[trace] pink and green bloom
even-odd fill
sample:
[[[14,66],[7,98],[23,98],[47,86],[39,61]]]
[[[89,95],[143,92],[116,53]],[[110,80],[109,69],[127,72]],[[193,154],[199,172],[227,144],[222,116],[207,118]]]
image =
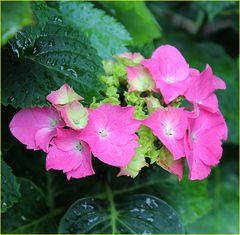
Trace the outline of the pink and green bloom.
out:
[[[143,92],[146,91],[157,91],[155,87],[155,83],[150,74],[148,70],[141,65],[135,67],[131,66],[128,66],[127,69],[127,75],[129,87],[128,91],[130,92],[135,91]]]
[[[113,166],[124,167],[128,164],[135,154],[135,149],[138,147],[137,136],[135,133],[138,129],[140,125],[140,122],[134,119],[134,107],[122,107],[118,105],[115,106],[109,103],[108,104],[104,104],[95,109],[89,109],[89,118],[88,125],[83,129],[79,135],[79,139],[80,138],[89,144],[92,152],[95,156],[103,162]]]
[[[72,103],[64,105],[61,110],[61,115],[67,126],[75,130],[79,130],[84,128],[87,124],[88,120],[88,113],[87,109],[83,107],[84,106],[77,101],[72,102]]]
[[[124,53],[113,56],[115,58],[118,60],[122,61],[123,63],[135,65],[139,64],[140,62],[144,60],[144,57],[139,53],[124,52]]]
[[[69,85],[65,84],[61,87],[61,88],[55,91],[53,91],[47,96],[47,100],[53,104],[54,105],[63,105],[76,101],[83,100],[83,97],[79,96]]]

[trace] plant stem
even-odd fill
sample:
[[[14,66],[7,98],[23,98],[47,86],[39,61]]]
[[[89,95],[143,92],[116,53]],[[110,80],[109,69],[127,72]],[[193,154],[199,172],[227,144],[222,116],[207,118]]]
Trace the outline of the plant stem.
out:
[[[116,234],[116,224],[117,216],[117,212],[114,201],[113,193],[109,185],[107,184],[109,183],[105,183],[106,193],[108,201],[109,199],[110,205],[111,220],[112,230],[112,234]]]

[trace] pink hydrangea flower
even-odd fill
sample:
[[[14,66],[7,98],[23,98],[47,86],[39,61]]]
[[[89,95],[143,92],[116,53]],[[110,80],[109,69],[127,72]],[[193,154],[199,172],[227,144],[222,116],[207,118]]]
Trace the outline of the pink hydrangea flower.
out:
[[[160,89],[161,93],[163,96],[164,100],[167,104],[172,101],[179,96],[184,94],[186,88],[186,84],[189,73],[189,66],[180,52],[175,47],[168,45],[164,45],[156,49],[151,58],[141,62],[150,72],[152,76],[156,83],[156,87]]]
[[[79,96],[69,85],[65,84],[61,87],[61,88],[55,91],[53,91],[47,96],[47,100],[52,103],[52,104],[57,106],[60,105],[64,105],[72,102],[75,101],[83,100],[83,97]]]
[[[199,113],[197,118],[189,118],[189,122],[188,133],[185,137],[185,148],[186,156],[188,164],[190,171],[189,178],[192,180],[200,180],[206,178],[209,174],[211,170],[211,166],[214,166],[218,164],[222,155],[221,140],[227,140],[227,127],[223,117],[220,112],[215,113],[211,113],[200,109]]]
[[[134,107],[128,107],[114,106],[109,103],[108,104],[104,104],[95,109],[89,109],[89,118],[88,125],[81,132],[79,136],[82,140],[86,141],[89,145],[93,154],[103,162],[114,166],[121,167],[125,167],[129,162],[135,154],[135,148],[138,148],[137,136],[135,133],[140,125],[140,121],[134,120]]]
[[[133,62],[135,64],[139,64],[143,59],[144,61],[144,57],[139,53],[138,53],[125,52],[114,56],[113,57],[119,60],[125,60]]]
[[[173,156],[174,160],[180,159],[185,156],[184,145],[184,137],[187,129],[188,123],[186,112],[181,108],[174,108],[170,106],[166,109],[159,109],[153,112],[147,119],[143,121],[143,124],[150,128],[153,132],[154,135],[158,137],[161,142],[163,143]]]
[[[48,153],[49,144],[51,140],[57,133],[56,128],[64,126],[64,122],[60,119],[60,115],[55,109],[47,107],[40,108],[37,107],[33,108],[26,108],[19,111],[13,118],[9,126],[12,134],[22,143],[26,145],[27,149],[39,150],[41,149]]]
[[[84,106],[77,101],[74,101],[74,102],[64,105],[61,110],[61,114],[67,126],[72,128],[73,129],[78,130],[82,129],[87,125],[88,117],[88,113],[87,109],[83,107]]]
[[[131,66],[128,66],[127,69],[127,76],[129,87],[128,91],[130,92],[134,91],[138,91],[142,92],[147,91],[156,91],[155,83],[150,74],[148,70],[141,65],[135,67]]]
[[[211,112],[217,112],[218,110],[218,103],[217,96],[213,92],[217,89],[226,89],[226,85],[225,85],[224,81],[214,75],[210,66],[208,64],[205,69],[202,73],[196,73],[191,75],[191,79],[188,85],[188,88],[184,94],[187,100],[191,102],[198,107],[200,107],[207,110]]]
[[[51,145],[53,145],[49,148],[49,152],[46,159],[46,169],[48,170],[52,169],[59,170],[63,170],[64,173],[66,173],[68,179],[73,178],[80,178],[92,175],[95,173],[92,167],[91,156],[91,152],[89,147],[87,143],[83,141],[78,138],[79,132],[73,130],[67,129],[57,129],[57,136],[52,140]]]

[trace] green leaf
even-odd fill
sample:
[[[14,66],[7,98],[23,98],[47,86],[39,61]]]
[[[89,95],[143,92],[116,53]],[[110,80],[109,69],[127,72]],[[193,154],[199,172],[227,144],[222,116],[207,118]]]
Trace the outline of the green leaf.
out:
[[[30,4],[32,11],[34,19],[34,24],[23,28],[23,29],[18,32],[14,38],[10,40],[10,43],[13,50],[17,55],[18,56],[25,50],[33,47],[35,42],[36,38],[39,37],[46,24],[48,21],[48,8],[45,2],[31,2]]]
[[[205,216],[195,222],[195,223],[188,225],[188,233],[217,234],[239,234],[239,192],[238,188],[239,184],[238,179],[238,165],[236,161],[236,152],[233,160],[229,162],[225,162],[214,171],[209,180],[209,190],[214,202],[212,210]],[[227,148],[226,151],[225,157],[229,158],[231,154]],[[230,148],[234,149],[233,148],[230,144]]]
[[[142,46],[147,43],[148,43],[154,39],[159,38],[162,36],[161,28],[143,1],[136,2],[101,2],[104,8],[108,10],[115,17],[125,26],[132,36],[135,44]]]
[[[177,176],[171,174],[160,168],[160,166],[154,165],[148,168],[144,168],[140,173],[134,180],[130,180],[126,177],[114,178],[112,184],[114,196],[132,193],[148,193],[164,200],[177,211],[177,213],[181,220],[184,225],[191,223],[204,215],[211,209],[212,201],[208,194],[207,185],[207,180],[201,181],[189,181],[187,177],[187,173],[184,175],[183,180],[179,183]]]
[[[2,27],[1,40],[1,44],[4,44],[11,38],[23,27],[32,23],[32,14],[30,6],[28,2],[3,2],[2,4],[1,2],[2,12]]]
[[[171,33],[170,31],[166,41],[161,42],[162,44],[167,43],[176,46],[183,54],[190,65],[190,66],[198,69],[202,71],[205,69],[206,64],[209,64],[212,68],[215,75],[223,79],[226,83],[227,89],[223,91],[217,91],[219,102],[220,109],[224,116],[226,120],[228,127],[229,131],[228,138],[228,142],[234,143],[238,143],[238,81],[238,73],[237,64],[231,57],[227,55],[223,48],[219,45],[211,42],[197,43],[193,41],[184,34],[179,33],[176,31]]]
[[[19,191],[19,185],[16,180],[16,178],[12,172],[12,170],[2,159],[1,163],[2,171],[1,170],[2,177],[1,181],[2,185],[1,200],[1,212],[3,213],[7,211],[7,209],[11,208],[19,199],[21,196],[20,192]]]
[[[101,61],[96,52],[91,46],[88,40],[78,31],[71,26],[64,24],[63,20],[56,15],[52,14],[45,28],[41,33],[41,36],[35,41],[34,48],[29,48],[18,58],[14,58],[12,54],[5,52],[3,62],[4,71],[2,84],[5,88],[2,93],[2,103],[6,105],[10,104],[14,107],[19,107],[42,106],[47,104],[45,97],[50,91],[55,90],[65,83],[67,83],[75,89],[75,91],[85,98],[85,103],[90,103],[93,97],[100,98],[101,96],[99,92],[103,86],[98,79],[102,72],[102,66]],[[19,55],[17,47],[12,50],[17,51],[16,55]]]
[[[108,204],[105,200],[100,200],[92,198],[86,198],[76,201],[68,210],[61,220],[59,228],[59,233],[109,233],[113,234],[120,233],[136,234],[145,233],[183,233],[183,228],[173,208],[172,208],[165,202],[157,198],[150,195],[144,195],[142,194],[123,197],[119,200],[115,202],[113,199],[110,191],[108,191],[109,195],[109,200]]]
[[[233,1],[219,2],[210,2],[198,1],[200,2],[193,3],[193,7],[198,9],[202,9],[202,10],[206,11],[207,15],[208,15],[209,21],[213,21],[213,20],[217,15],[222,14],[224,15],[225,12],[223,11],[228,11],[230,7],[230,11],[230,12],[238,14],[237,13],[237,2]],[[232,10],[231,8],[232,6],[233,8]]]
[[[127,49],[125,46],[131,43],[131,39],[129,34],[122,25],[118,23],[115,19],[110,16],[106,15],[104,11],[94,8],[91,3],[71,2],[59,2],[59,11],[63,18],[67,20],[75,27],[81,30],[90,40],[94,48],[97,50],[99,55],[103,58],[111,58],[112,55],[121,53],[127,51]]]
[[[55,221],[54,217],[58,215],[62,212],[62,208],[51,210],[47,206],[43,192],[34,184],[29,180],[22,178],[18,179],[18,181],[20,184],[20,191],[22,195],[21,200],[5,213],[2,216],[2,233],[21,233],[25,234],[38,233],[55,233],[57,225]]]

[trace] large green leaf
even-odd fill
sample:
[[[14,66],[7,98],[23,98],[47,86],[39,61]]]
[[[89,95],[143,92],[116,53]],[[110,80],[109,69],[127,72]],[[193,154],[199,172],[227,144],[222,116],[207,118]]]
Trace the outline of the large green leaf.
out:
[[[21,29],[23,27],[32,23],[32,14],[30,6],[28,2],[3,2],[2,4],[1,2],[2,12],[2,19],[1,40],[1,44],[5,44],[9,39],[15,35],[17,31]]]
[[[62,208],[59,208],[50,210],[46,203],[45,197],[42,191],[34,184],[30,181],[21,177],[18,181],[20,184],[20,191],[22,195],[21,200],[6,212],[2,216],[2,233],[21,233],[25,234],[36,233],[55,233],[57,225],[54,218],[62,212]]]
[[[184,225],[191,223],[200,218],[204,215],[211,209],[212,201],[208,194],[207,185],[207,180],[201,181],[189,181],[187,177],[187,172],[184,176],[183,179],[180,183],[177,177],[165,171],[158,166],[154,166],[150,168],[145,168],[140,172],[139,176],[132,180],[127,177],[114,178],[112,183],[113,191],[113,195],[122,195],[132,193],[148,193],[156,196],[164,200],[172,206],[177,212],[181,220]]]
[[[117,201],[114,200],[110,191],[108,191],[109,197],[109,202],[92,198],[86,198],[76,201],[68,210],[61,220],[59,228],[59,233],[110,233],[114,234],[119,233],[137,234],[148,233],[152,234],[157,233],[183,233],[183,228],[174,209],[170,207],[167,203],[157,198],[150,195],[142,195],[142,194],[125,197],[121,197],[121,199]]]
[[[134,43],[140,46],[150,42],[152,39],[160,38],[162,34],[161,29],[159,25],[143,1],[133,2],[115,2],[101,2],[104,8],[106,9],[124,25],[133,37]]]
[[[41,36],[36,40],[33,48],[28,48],[19,58],[15,58],[11,53],[4,52],[3,67],[4,67],[3,80],[2,84],[4,88],[2,95],[2,103],[6,105],[10,104],[14,107],[26,107],[40,105],[46,105],[46,96],[51,90],[58,89],[63,83],[67,83],[73,87],[80,95],[84,97],[86,103],[91,102],[93,97],[99,98],[102,85],[98,78],[102,72],[102,68],[101,61],[96,52],[91,46],[88,40],[80,32],[75,30],[72,26],[67,25],[57,16],[52,14],[44,30],[41,32]],[[19,56],[19,47],[13,46],[13,50]]]
[[[129,33],[125,30],[123,26],[117,22],[113,17],[106,15],[104,11],[94,8],[91,3],[71,2],[59,2],[59,11],[62,17],[70,22],[75,27],[81,30],[90,40],[93,46],[98,52],[99,55],[103,58],[110,58],[112,55],[127,51],[126,45],[128,45],[131,41]]]
[[[183,54],[188,62],[189,62],[190,66],[198,69],[202,71],[208,63],[212,68],[214,73],[218,76],[222,78],[226,83],[227,89],[224,91],[218,91],[217,93],[219,100],[219,105],[222,112],[226,120],[229,130],[228,141],[234,143],[238,144],[238,74],[237,63],[228,55],[226,53],[223,48],[219,45],[211,42],[197,43],[193,41],[184,34],[178,33],[176,30],[175,32],[171,31],[168,35],[166,40],[161,42],[162,44],[167,43],[176,46]]]
[[[14,204],[14,203],[18,202],[18,201],[21,196],[20,192],[19,191],[19,185],[16,180],[16,178],[12,172],[12,170],[2,159],[1,161],[1,168],[2,166],[1,175],[2,176],[1,181],[2,185],[1,186],[2,191],[1,194],[1,211],[2,213],[6,212],[8,208],[11,208]]]

